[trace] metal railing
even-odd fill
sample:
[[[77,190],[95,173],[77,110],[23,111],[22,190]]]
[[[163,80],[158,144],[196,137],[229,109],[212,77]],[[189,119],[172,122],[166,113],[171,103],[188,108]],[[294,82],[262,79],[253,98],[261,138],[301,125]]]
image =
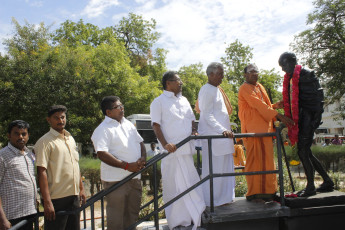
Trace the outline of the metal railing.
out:
[[[133,173],[107,189],[101,191],[88,199],[84,205],[77,209],[72,211],[60,211],[55,214],[58,215],[68,215],[83,212],[84,220],[84,228],[86,228],[86,209],[90,207],[91,217],[91,229],[94,230],[95,226],[94,205],[97,201],[101,201],[101,213],[102,229],[104,229],[104,197],[138,175],[148,170],[148,168],[153,167],[154,182],[153,183],[153,199],[142,206],[141,209],[148,207],[152,202],[154,205],[154,210],[131,225],[127,230],[135,229],[135,227],[154,216],[154,225],[157,230],[159,229],[159,218],[158,216],[159,212],[208,180],[210,180],[210,211],[214,213],[213,184],[214,178],[221,177],[248,175],[273,174],[279,174],[279,184],[280,202],[283,209],[285,207],[282,158],[281,148],[285,152],[280,134],[280,128],[276,127],[276,132],[268,133],[256,133],[234,134],[234,138],[245,138],[268,137],[276,137],[277,150],[278,170],[243,172],[221,173],[213,174],[212,153],[212,139],[227,138],[222,135],[196,136],[190,136],[175,145],[178,148],[191,140],[203,139],[207,139],[208,143],[209,171],[209,175],[203,178],[198,182],[171,200],[160,207],[158,207],[158,200],[163,196],[158,194],[157,163],[170,154],[166,152],[158,154],[146,162],[146,167],[138,172]],[[23,221],[12,227],[11,230],[19,229],[19,228],[29,221],[24,219]],[[201,172],[200,167],[200,156],[197,157],[197,169],[199,176]],[[35,223],[35,229],[38,229],[38,220],[39,216],[43,216],[42,212],[37,214]],[[200,155],[200,149],[198,149],[198,155]]]

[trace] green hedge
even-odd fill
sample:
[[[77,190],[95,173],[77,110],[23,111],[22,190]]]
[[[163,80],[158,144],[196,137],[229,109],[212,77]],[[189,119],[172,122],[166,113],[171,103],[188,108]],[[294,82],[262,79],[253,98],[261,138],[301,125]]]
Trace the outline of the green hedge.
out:
[[[334,163],[339,164],[340,159],[345,158],[345,146],[330,145],[325,147],[319,146],[312,146],[311,149],[313,153],[321,162],[324,166],[327,171],[329,171],[332,163],[333,164]],[[295,160],[299,161],[299,158],[297,152],[297,148],[293,148],[289,146],[285,146],[285,148],[287,155],[288,161]],[[344,171],[344,168],[338,168],[338,171]]]
[[[81,157],[79,161],[79,168],[80,166],[81,175],[88,179],[90,183],[90,191],[91,195],[94,195],[95,193],[95,187],[98,193],[99,190],[100,192],[101,187],[100,172],[100,165],[101,161],[99,159],[95,159],[86,157]]]

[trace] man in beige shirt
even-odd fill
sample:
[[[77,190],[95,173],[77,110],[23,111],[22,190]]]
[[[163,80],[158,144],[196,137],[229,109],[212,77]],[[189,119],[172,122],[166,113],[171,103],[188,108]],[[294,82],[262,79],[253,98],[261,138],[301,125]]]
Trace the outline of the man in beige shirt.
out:
[[[81,179],[78,161],[79,157],[75,141],[69,132],[65,130],[67,108],[62,105],[54,105],[49,109],[47,120],[51,127],[49,132],[40,138],[35,145],[36,161],[40,189],[44,207],[44,229],[49,230],[80,229],[80,215],[56,215],[56,211],[71,210],[77,209],[80,205],[80,201],[85,204],[85,195],[83,185]]]

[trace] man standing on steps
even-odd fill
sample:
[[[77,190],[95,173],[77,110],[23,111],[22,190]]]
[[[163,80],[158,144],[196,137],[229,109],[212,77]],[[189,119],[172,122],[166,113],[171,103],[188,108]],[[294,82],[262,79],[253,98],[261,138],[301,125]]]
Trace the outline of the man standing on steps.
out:
[[[275,110],[282,102],[277,103],[272,105],[264,87],[258,82],[259,76],[259,70],[255,64],[250,64],[245,67],[244,72],[245,81],[239,89],[238,98],[239,116],[241,123],[241,133],[266,133],[273,132],[274,129],[273,124],[274,119],[279,118],[285,125],[292,125],[294,121],[280,114]],[[275,170],[273,144],[272,137],[252,137],[250,138],[244,138],[244,144],[246,148],[246,152],[247,158],[245,170],[246,172]],[[247,200],[252,202],[263,203],[268,201],[272,201],[275,195],[277,187],[276,174],[262,174],[260,175],[247,175],[246,177],[248,188],[246,196]]]
[[[55,215],[59,211],[72,211],[80,207],[80,202],[85,203],[86,200],[78,163],[79,157],[75,140],[67,130],[65,130],[67,108],[62,105],[54,105],[49,109],[47,119],[50,126],[50,131],[40,138],[36,143],[34,148],[37,160],[36,162],[39,182],[44,208],[44,229],[49,230],[80,229],[80,214],[62,215]]]
[[[193,156],[195,151],[193,143],[189,142],[177,149],[175,145],[191,135],[196,135],[197,133],[194,125],[195,117],[188,101],[182,94],[182,82],[177,73],[173,71],[169,71],[163,74],[162,84],[164,91],[159,97],[155,98],[150,107],[150,113],[152,121],[152,127],[159,141],[161,151],[165,150],[171,153],[161,161],[163,191],[163,200],[166,203],[193,185],[200,181],[199,176],[194,165]],[[205,205],[202,192],[200,185],[170,205],[165,209],[166,217],[168,222],[169,228],[175,230],[190,229],[190,226],[194,230],[201,224],[201,215],[205,209]]]
[[[208,83],[201,87],[198,97],[198,104],[200,112],[199,127],[199,133],[202,135],[222,135],[228,138],[216,139],[212,139],[212,151],[213,173],[229,173],[234,172],[233,154],[234,150],[233,133],[231,129],[229,116],[232,112],[232,108],[229,99],[222,89],[219,87],[224,77],[224,71],[222,63],[212,62],[207,68],[206,72],[208,77]],[[231,203],[235,197],[235,177],[231,176],[232,177],[225,177],[215,178],[213,185],[214,197],[214,205],[219,206]],[[203,178],[209,175],[209,165],[208,140],[202,140],[202,178]],[[206,205],[210,206],[210,183],[208,181],[203,184],[203,188]]]
[[[7,230],[21,221],[34,218],[37,212],[36,206],[37,191],[35,173],[35,167],[34,163],[35,159],[34,155],[26,146],[29,139],[29,131],[30,127],[28,123],[22,120],[16,120],[11,122],[8,128],[7,135],[9,140],[8,145],[0,150],[0,230]],[[28,221],[30,222],[20,228],[22,230],[33,230],[33,221]]]
[[[124,107],[118,96],[105,96],[101,103],[101,108],[105,117],[103,121],[95,130],[91,138],[98,157],[101,161],[101,178],[104,189],[107,189],[131,174],[133,172],[137,172],[145,167],[146,159],[146,150],[142,138],[137,131],[134,125],[124,117]],[[106,205],[107,223],[107,229],[112,230],[119,230],[126,229],[137,221],[139,215],[142,191],[140,174],[106,196],[107,206]]]

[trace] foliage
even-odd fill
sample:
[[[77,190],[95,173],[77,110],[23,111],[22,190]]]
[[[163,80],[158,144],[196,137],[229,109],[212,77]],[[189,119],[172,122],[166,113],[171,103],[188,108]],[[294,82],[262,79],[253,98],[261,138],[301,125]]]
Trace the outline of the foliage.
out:
[[[197,99],[199,91],[202,86],[207,83],[207,78],[206,74],[203,70],[203,65],[200,63],[196,64],[193,64],[188,66],[184,66],[179,69],[178,73],[180,77],[183,82],[183,95],[187,98],[190,103],[193,108]]]
[[[157,72],[157,68],[154,68],[156,63],[160,70],[166,70],[165,59],[167,51],[161,48],[156,49],[153,55],[152,47],[159,38],[161,34],[155,31],[156,25],[155,19],[146,20],[145,21],[141,15],[137,15],[133,13],[129,13],[128,18],[124,17],[120,20],[119,24],[111,28],[116,35],[117,39],[123,43],[128,53],[131,60],[131,67],[137,68],[137,72],[142,76],[149,75],[156,80],[160,80],[164,72],[160,71]]]
[[[89,23],[84,24],[83,20],[81,19],[76,23],[69,20],[62,23],[60,27],[55,31],[53,39],[54,43],[59,44],[64,44],[70,46],[75,47],[79,45],[86,45],[90,46],[95,47],[103,43],[109,42],[112,38],[113,39],[117,37],[113,31],[106,28],[101,30],[99,27]]]
[[[345,65],[344,61],[345,51],[345,0],[316,0],[314,3],[315,8],[313,12],[309,14],[306,24],[312,26],[311,28],[306,30],[295,36],[294,41],[291,45],[294,51],[298,53],[309,67],[315,69],[318,74],[324,81],[330,100],[333,102],[342,98],[345,93],[345,84],[343,75],[345,71]]]
[[[340,183],[344,181],[344,176],[340,175],[342,174],[338,172],[330,172],[329,175],[332,180],[334,183],[334,189],[337,190],[341,190],[339,189],[344,188],[344,184]]]
[[[243,175],[239,176],[236,176],[235,178],[236,182],[235,187],[235,197],[244,197],[246,195],[248,188],[247,190],[247,186],[246,177]]]
[[[272,69],[270,70],[260,70],[260,77],[258,81],[263,85],[266,90],[268,95],[270,99],[272,104],[273,104],[281,100],[282,100],[282,96],[281,92],[278,92],[277,90],[281,85],[282,87],[282,79],[279,74],[279,73],[274,70],[276,69]]]
[[[226,80],[223,80],[222,87],[227,94],[232,104],[233,108],[233,112],[230,119],[234,122],[239,125],[238,130],[239,132],[240,128],[240,121],[238,117],[238,96],[237,94],[240,87],[245,81],[244,73],[244,69],[251,61],[253,57],[252,50],[254,49],[249,46],[244,45],[238,40],[234,40],[236,41],[232,43],[225,49],[226,56],[221,58],[221,60],[224,66]],[[274,69],[270,70],[266,70],[262,69],[260,72],[260,76],[259,81],[265,88],[270,97],[272,103],[279,102],[282,98],[281,94],[277,90],[281,84],[281,78],[278,73]]]
[[[244,83],[243,71],[245,67],[249,64],[253,56],[252,52],[253,48],[252,47],[243,45],[237,38],[235,42],[229,44],[225,51],[226,56],[221,58],[222,64],[223,62],[224,68],[225,76],[228,81],[228,82],[233,88],[231,89],[237,93],[239,88],[242,83]]]
[[[123,42],[126,48],[131,54],[145,57],[148,55],[151,48],[158,39],[160,35],[159,33],[154,31],[156,26],[156,22],[153,18],[150,21],[144,20],[142,16],[133,13],[129,13],[128,18],[123,17],[120,21],[118,25],[114,26],[113,28],[119,40]]]
[[[312,152],[321,162],[327,171],[331,170],[330,169],[331,164],[334,163],[338,164],[341,158],[345,158],[345,146],[329,145],[331,146],[320,147],[322,146],[312,146],[311,148]],[[286,153],[287,155],[288,161],[294,160],[298,161],[300,160],[297,154],[297,148],[296,151],[293,151],[293,148],[289,146],[285,146]]]
[[[100,160],[96,159],[89,158],[85,157],[81,157],[79,161],[79,168],[80,166],[81,175],[83,176],[89,181],[90,185],[90,193],[92,197],[95,193],[95,187],[97,190],[97,192],[99,192],[101,187],[100,172]]]
[[[126,108],[126,113],[149,113],[149,103],[160,94],[157,81],[153,81],[147,76],[141,77],[130,65],[128,54],[122,43],[113,38],[109,37],[108,42],[98,44],[97,46],[87,45],[77,42],[73,46],[69,43],[63,42],[53,45],[47,28],[42,24],[38,28],[27,23],[22,27],[14,20],[16,27],[16,34],[6,42],[9,50],[8,56],[0,57],[1,68],[0,73],[0,110],[3,111],[0,115],[3,127],[7,127],[9,122],[16,119],[24,119],[31,124],[30,142],[33,143],[49,129],[45,120],[47,109],[54,104],[65,104],[68,109],[68,129],[78,142],[89,143],[92,132],[101,121],[103,117],[98,104],[105,95],[119,95]],[[5,142],[5,133],[1,133],[0,142]]]
[[[149,202],[153,199],[153,196],[149,195],[148,194],[147,196],[148,192],[146,187],[143,187],[142,193],[142,197],[141,206],[142,206]],[[139,219],[143,218],[145,216],[154,211],[154,202],[147,207],[141,210],[139,214]],[[158,215],[159,219],[163,219],[166,218],[165,214],[165,210],[163,209]],[[162,198],[158,200],[158,207],[160,207],[164,204]],[[150,221],[154,220],[154,216],[153,216],[146,221]]]

